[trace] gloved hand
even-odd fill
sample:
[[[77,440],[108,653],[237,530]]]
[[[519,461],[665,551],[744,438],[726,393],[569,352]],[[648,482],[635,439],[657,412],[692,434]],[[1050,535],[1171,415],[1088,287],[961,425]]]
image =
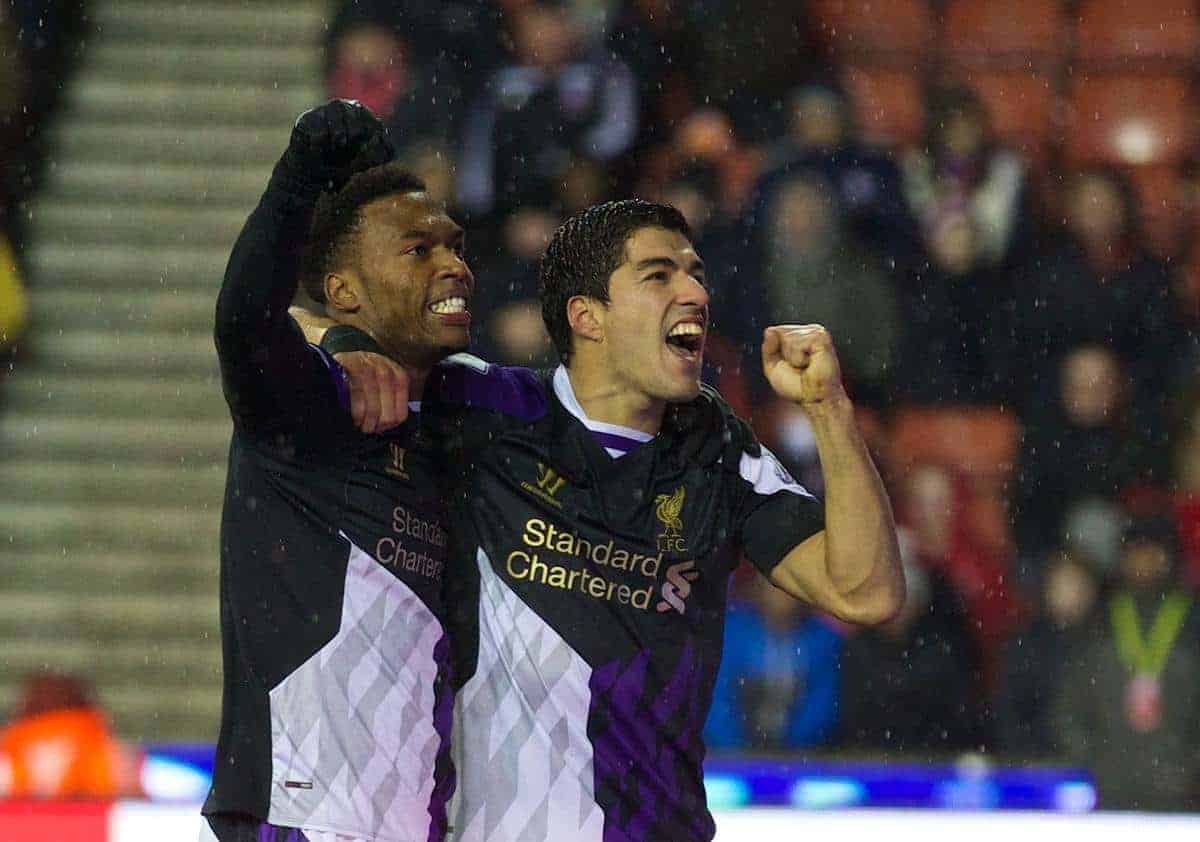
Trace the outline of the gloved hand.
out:
[[[356,173],[393,160],[395,154],[384,126],[371,111],[356,101],[336,99],[301,114],[295,123],[288,146],[273,172],[269,186],[314,201],[322,192],[338,190]]]

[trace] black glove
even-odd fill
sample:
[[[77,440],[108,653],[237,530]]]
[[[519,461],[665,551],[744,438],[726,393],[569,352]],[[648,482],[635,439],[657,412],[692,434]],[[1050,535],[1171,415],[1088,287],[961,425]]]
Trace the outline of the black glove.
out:
[[[395,153],[387,137],[387,130],[371,111],[356,101],[336,99],[300,114],[292,131],[289,145],[273,171],[270,186],[313,201],[323,192],[339,190],[356,173],[393,160]]]

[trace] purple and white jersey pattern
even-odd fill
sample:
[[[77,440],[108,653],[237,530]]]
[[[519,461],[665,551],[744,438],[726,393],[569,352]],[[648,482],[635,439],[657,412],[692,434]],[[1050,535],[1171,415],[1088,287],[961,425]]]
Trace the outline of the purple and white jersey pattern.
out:
[[[742,453],[737,467],[724,467],[715,454],[707,465],[680,457],[683,431],[666,428],[657,436],[588,419],[563,368],[544,380],[522,370],[483,367],[448,378],[447,394],[480,412],[467,413],[465,425],[480,443],[463,457],[472,467],[453,521],[464,542],[454,553],[455,576],[478,575],[475,652],[455,708],[454,755],[460,781],[449,813],[453,839],[469,842],[577,840],[584,842],[706,841],[715,833],[704,797],[702,731],[720,658],[727,580],[743,553],[767,570],[797,543],[822,528],[820,506],[765,450],[757,457]]]

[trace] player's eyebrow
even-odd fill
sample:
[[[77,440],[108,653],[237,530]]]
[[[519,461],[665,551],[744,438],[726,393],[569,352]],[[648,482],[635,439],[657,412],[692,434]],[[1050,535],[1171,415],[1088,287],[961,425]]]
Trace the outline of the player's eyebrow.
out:
[[[668,257],[659,256],[646,258],[635,264],[634,269],[637,273],[647,269],[659,267],[670,269],[675,269],[678,265],[676,261]],[[697,257],[696,260],[690,264],[689,273],[693,275],[704,274],[705,268],[703,261]]]
[[[401,234],[400,239],[428,239],[433,236],[430,231],[417,229],[412,229]]]

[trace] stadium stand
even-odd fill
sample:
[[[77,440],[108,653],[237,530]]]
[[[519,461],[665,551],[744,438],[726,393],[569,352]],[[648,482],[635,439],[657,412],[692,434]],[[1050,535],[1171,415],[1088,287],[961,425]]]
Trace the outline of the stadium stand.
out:
[[[217,2],[122,0],[96,5],[96,30],[52,138],[53,161],[46,188],[30,209],[31,323],[23,363],[6,385],[7,409],[0,421],[0,519],[9,527],[0,551],[6,586],[0,594],[0,705],[8,708],[19,676],[46,663],[94,676],[102,703],[113,713],[119,732],[132,738],[213,738],[219,711],[216,581],[216,535],[229,429],[211,339],[213,302],[230,245],[284,142],[295,114],[320,98],[318,44],[323,8],[316,2],[268,2],[240,8]]]

